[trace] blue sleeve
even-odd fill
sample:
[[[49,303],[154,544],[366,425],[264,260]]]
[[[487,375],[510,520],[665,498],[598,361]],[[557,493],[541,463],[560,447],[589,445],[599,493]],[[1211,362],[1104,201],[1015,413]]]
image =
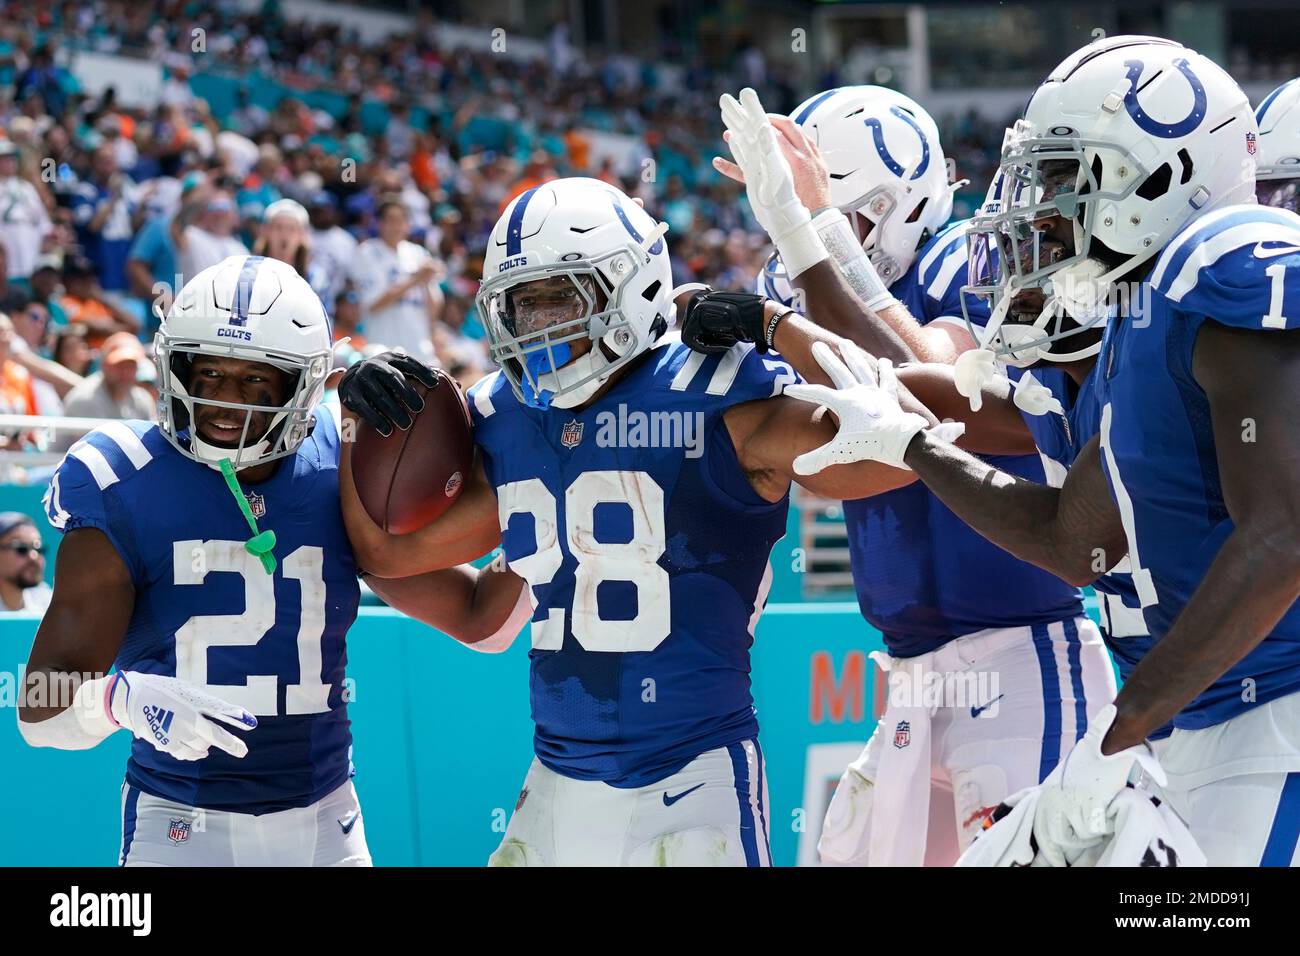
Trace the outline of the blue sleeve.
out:
[[[1230,210],[1175,244],[1170,255],[1161,259],[1151,277],[1156,294],[1165,298],[1174,310],[1190,318],[1203,318],[1229,327],[1268,331],[1300,328],[1300,216],[1267,207],[1252,207],[1238,211]]]
[[[716,357],[710,356],[701,372],[713,371],[707,380],[701,374],[696,381],[708,381],[707,389],[711,394],[723,396],[727,405],[774,397],[783,393],[786,387],[805,381],[778,352],[760,353],[753,345],[743,344],[732,347],[731,351]],[[728,367],[738,354],[739,360],[732,378]]]
[[[915,267],[916,277],[924,293],[922,310],[924,314],[916,315],[916,319],[923,325],[938,319],[950,319],[962,323],[968,314],[972,323],[981,328],[987,324],[989,313],[988,303],[978,297],[963,294],[962,289],[968,282],[969,265],[964,224],[958,223],[944,230],[921,251]]]
[[[135,540],[130,509],[120,501],[112,485],[101,487],[104,475],[97,477],[93,469],[98,466],[80,458],[81,449],[75,446],[58,466],[42,500],[51,526],[62,533],[82,528],[96,528],[107,536],[129,570],[133,581],[139,586],[145,580],[144,565]]]

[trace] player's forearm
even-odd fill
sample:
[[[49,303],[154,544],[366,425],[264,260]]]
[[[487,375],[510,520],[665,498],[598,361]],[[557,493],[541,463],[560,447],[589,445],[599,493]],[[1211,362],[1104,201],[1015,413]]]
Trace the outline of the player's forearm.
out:
[[[1011,554],[1077,585],[1091,583],[1099,574],[1093,570],[1092,550],[1083,542],[1067,541],[1057,532],[1061,491],[1005,472],[956,447],[922,433],[912,441],[904,461],[939,499],[974,530]]]
[[[1300,531],[1287,535],[1238,527],[1226,540],[1201,583],[1168,632],[1149,651],[1125,683],[1116,700],[1118,714],[1103,744],[1103,753],[1112,753],[1142,741],[1155,729],[1162,726],[1265,639],[1285,613],[1300,599]],[[1290,546],[1277,544],[1289,538]]]
[[[898,369],[898,381],[940,421],[952,420],[966,423],[966,430],[958,444],[964,449],[979,454],[1010,455],[1035,454],[1038,450],[1021,413],[1012,400],[1010,384],[1004,377],[984,386],[982,408],[977,412],[971,411],[969,400],[955,389],[953,366],[941,363],[923,363]]]
[[[871,311],[853,291],[831,259],[825,259],[790,281],[806,305],[805,312],[816,324],[833,333],[848,339],[873,355],[890,358],[896,365],[916,360],[916,355],[904,337],[878,313]]]
[[[532,607],[524,590],[523,582],[507,568],[501,558],[481,570],[468,565],[395,580],[367,576],[367,582],[373,591],[391,606],[447,634],[462,643],[484,652],[497,652],[505,649],[531,617]]]
[[[818,342],[823,342],[837,354],[842,355],[844,349],[858,347],[852,341],[816,324],[807,317],[796,314],[788,314],[778,325],[773,338],[773,346],[790,365],[808,382],[832,386],[831,379],[812,354],[812,348]],[[900,390],[899,400],[905,410],[916,412],[932,419],[930,411],[905,388]],[[774,307],[769,303],[769,310]]]
[[[61,399],[84,378],[62,365],[28,351],[20,353],[12,353],[11,358],[31,372],[33,376],[49,383]]]

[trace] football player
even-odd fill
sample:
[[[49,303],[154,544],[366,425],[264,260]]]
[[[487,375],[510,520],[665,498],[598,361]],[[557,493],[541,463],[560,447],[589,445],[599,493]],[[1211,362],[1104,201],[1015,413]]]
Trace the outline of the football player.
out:
[[[1084,615],[1078,588],[991,545],[919,483],[844,505],[855,586],[863,616],[883,634],[888,654],[877,661],[890,672],[888,705],[862,756],[847,768],[829,808],[819,846],[823,863],[843,865],[951,865],[979,832],[985,818],[1008,794],[1041,781],[1082,735],[1092,714],[1115,695],[1113,672],[1096,626]],[[722,102],[728,141],[742,166],[718,159],[719,170],[750,185],[751,207],[779,241],[778,252],[802,264],[787,269],[775,254],[760,278],[760,292],[803,304],[815,322],[894,362],[951,362],[976,344],[963,313],[988,316],[979,300],[963,306],[960,290],[966,283],[966,221],[944,227],[951,211],[951,188],[935,124],[918,103],[878,87],[852,87],[818,94],[788,117],[767,117],[752,89]],[[989,457],[990,464],[1031,480],[1044,481],[1044,466],[1026,435],[1025,455]],[[776,345],[805,377],[815,377],[816,364],[807,349],[792,344],[796,323],[782,323]],[[702,338],[693,314],[682,340],[707,350],[710,330],[723,343],[746,337],[742,328],[706,330]],[[922,674],[934,674],[955,689],[938,708],[921,705]],[[1038,411],[1031,391],[1016,389],[1016,404]],[[779,212],[768,198],[778,189],[792,202]],[[803,253],[799,242],[809,233],[816,254]],[[911,744],[895,746],[902,727]]]
[[[770,336],[788,311],[771,302],[758,306],[768,337],[709,357],[689,350],[669,330],[673,298],[665,228],[618,190],[594,179],[560,179],[526,191],[507,207],[489,239],[479,304],[500,369],[471,388],[470,405],[481,466],[456,504],[428,530],[398,537],[384,533],[365,515],[352,484],[350,449],[343,456],[344,513],[361,563],[379,578],[402,578],[466,560],[500,542],[509,567],[528,584],[523,594],[532,623],[531,686],[536,755],[493,865],[768,865],[769,807],[749,675],[749,649],[771,578],[769,551],[785,532],[789,488],[797,462],[820,461],[836,427],[799,400],[798,376],[770,348]],[[382,430],[409,425],[400,379],[363,364],[340,398]],[[850,499],[912,480],[905,471],[874,466],[827,467],[807,485],[818,494]],[[424,534],[436,534],[444,546],[428,548]]]
[[[1023,361],[1045,347],[1062,354],[1104,322],[1093,392],[1100,432],[1080,450],[1059,490],[1007,475],[931,436],[912,439],[902,459],[871,456],[909,466],[955,511],[1009,551],[1072,580],[1084,580],[1125,552],[1153,642],[1120,692],[1052,775],[1037,807],[1034,829],[1039,845],[1060,862],[1096,843],[1110,824],[1109,807],[1138,765],[1168,780],[1167,793],[1212,865],[1291,865],[1296,859],[1300,770],[1300,436],[1288,418],[1300,395],[1300,342],[1295,297],[1300,295],[1300,216],[1254,203],[1257,123],[1239,86],[1211,61],[1169,40],[1114,36],[1072,54],[1039,88],[1004,146],[1001,170],[1009,186],[986,234],[999,251],[988,344]],[[1143,740],[1170,718],[1175,728],[1156,766]],[[880,404],[875,427],[893,434],[893,404],[882,390],[863,386]],[[1118,282],[1129,284],[1116,309],[1107,305]],[[1021,306],[1029,292],[1041,296],[1042,309]]]
[[[1294,212],[1300,211],[1300,80],[1293,79],[1274,90],[1261,102],[1256,112],[1256,117],[1259,128],[1258,151],[1256,157],[1257,199],[1261,204],[1288,209]]]
[[[106,422],[74,445],[56,471],[44,500],[50,522],[66,536],[58,554],[53,600],[40,625],[27,667],[28,692],[19,713],[20,732],[33,745],[85,750],[123,728],[135,737],[122,791],[123,831],[119,862],[127,866],[370,865],[364,827],[354,786],[345,678],[345,636],[358,606],[357,570],[338,506],[339,411],[319,403],[331,365],[331,332],[321,301],[292,267],[268,258],[239,255],[201,272],[184,286],[156,336],[162,421]],[[450,597],[477,572],[450,568],[438,581]],[[446,628],[476,641],[486,635],[443,613]],[[480,606],[492,607],[491,587],[483,588]]]

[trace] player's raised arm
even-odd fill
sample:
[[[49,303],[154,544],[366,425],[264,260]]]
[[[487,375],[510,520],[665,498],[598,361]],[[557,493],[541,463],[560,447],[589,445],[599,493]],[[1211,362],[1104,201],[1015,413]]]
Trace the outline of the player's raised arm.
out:
[[[490,653],[504,651],[532,616],[533,609],[524,581],[507,567],[503,555],[481,570],[467,565],[394,580],[366,576],[367,584],[390,606],[445,633],[474,650]]]
[[[827,170],[816,146],[791,119],[766,114],[754,90],[745,89],[738,100],[725,94],[721,102],[727,141],[736,163],[717,157],[713,165],[726,176],[746,184],[752,209],[775,243],[790,280],[803,299],[804,311],[824,327],[897,364],[914,361],[951,362],[962,349],[973,345],[968,333],[947,325],[923,327],[891,293],[877,273],[844,215],[832,204]]]
[[[438,519],[410,534],[393,534],[378,525],[367,512],[355,488],[353,456],[355,441],[342,444],[339,481],[341,506],[349,539],[360,568],[380,578],[398,578],[456,567],[486,554],[500,543],[496,500],[479,463],[472,469],[456,501]],[[408,429],[425,403],[404,378],[408,374],[432,388],[433,372],[417,360],[404,355],[385,353],[359,362],[351,368],[338,389],[346,420],[363,419],[385,436],[395,428]]]
[[[183,761],[205,758],[212,746],[240,758],[248,752],[245,743],[216,722],[244,731],[256,726],[257,720],[243,708],[218,699],[177,678],[131,671],[108,673],[121,647],[134,607],[135,589],[130,571],[107,535],[96,527],[81,527],[68,533],[58,553],[54,593],[39,627],[26,669],[25,689],[18,713],[20,733],[31,746],[73,750],[89,749],[123,727],[161,751]],[[158,715],[171,712],[171,721],[161,721]]]
[[[1300,327],[1269,334],[1207,322],[1199,333],[1191,368],[1207,397],[1211,414],[1219,480],[1233,527],[1194,593],[1165,635],[1142,660],[1116,699],[1118,714],[1103,744],[1103,753],[1113,753],[1141,741],[1153,729],[1168,720],[1263,641],[1300,597],[1300,431],[1295,424],[1295,410],[1300,407]],[[1243,422],[1251,422],[1258,440],[1243,439]]]
[[[1074,584],[1090,583],[1120,560],[1128,550],[1122,524],[1105,485],[1096,439],[1081,452],[1062,489],[1051,488],[1004,472],[951,444],[958,427],[951,422],[933,428],[934,416],[903,409],[892,367],[881,359],[879,385],[854,361],[848,361],[852,374],[826,343],[816,343],[812,352],[826,370],[835,368],[836,390],[818,386],[792,386],[785,394],[833,410],[840,423],[832,441],[792,462],[795,474],[815,476],[797,480],[816,491],[823,469],[870,461],[912,471],[911,477],[919,477],[946,505],[981,534],[1009,552]]]
[[[813,355],[813,347],[820,341],[841,357],[854,350],[866,361],[861,349],[851,341],[820,326],[777,302],[755,294],[694,290],[679,297],[677,304],[683,342],[694,350],[706,353],[725,351],[739,342],[753,342],[761,348],[775,350],[809,383],[833,386],[832,380]],[[959,446],[981,454],[1013,455],[1037,452],[1007,379],[996,375],[987,378],[979,411],[971,411],[971,403],[955,387],[953,367],[935,362],[899,368],[899,400],[904,410],[933,415],[939,420],[956,420],[967,425]],[[786,413],[796,419],[806,418],[806,409],[794,409]]]

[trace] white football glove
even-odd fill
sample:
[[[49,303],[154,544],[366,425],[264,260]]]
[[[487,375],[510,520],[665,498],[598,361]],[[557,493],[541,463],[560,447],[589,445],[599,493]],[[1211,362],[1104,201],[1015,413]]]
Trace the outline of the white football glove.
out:
[[[959,354],[954,363],[954,385],[959,394],[968,399],[972,411],[977,412],[981,409],[983,398],[982,393],[985,387],[1005,378],[998,372],[995,354],[987,348],[973,348]]]
[[[1013,403],[1027,414],[1038,416],[1044,415],[1050,412],[1064,415],[1063,405],[1053,394],[1050,389],[1043,385],[1029,372],[1025,371],[1019,380],[1014,383]]]
[[[1136,767],[1141,767],[1157,784],[1166,784],[1165,773],[1146,742],[1108,756],[1101,753],[1101,744],[1117,713],[1116,707],[1110,703],[1093,717],[1085,734],[1046,779],[1034,814],[1033,831],[1039,851],[1051,866],[1065,866],[1079,859],[1083,851],[1098,844],[1114,830],[1113,801],[1126,787]]]
[[[849,348],[846,359],[839,358],[826,343],[819,341],[812,346],[812,354],[834,383],[835,388],[814,384],[799,384],[787,387],[783,394],[830,409],[840,422],[834,440],[794,458],[793,469],[797,475],[812,475],[834,465],[871,460],[906,469],[903,459],[909,444],[916,434],[929,428],[929,423],[922,415],[903,411],[897,397],[898,385],[891,361],[883,358],[877,360],[876,374],[858,350]],[[935,426],[930,432],[945,441],[954,441],[965,431],[964,423],[949,422]]]
[[[243,708],[202,692],[192,685],[177,678],[131,671],[118,671],[108,691],[107,705],[114,722],[163,752],[179,760],[190,761],[204,759],[213,746],[240,759],[249,752],[245,742],[213,722],[220,721],[236,729],[247,730],[256,727],[257,719]]]
[[[725,93],[720,99],[722,119],[729,132],[728,143],[731,153],[744,174],[747,195],[755,217],[773,240],[790,277],[796,276],[829,256],[825,246],[813,228],[811,213],[797,197],[792,172],[777,140],[778,136],[754,89],[746,88],[741,91],[739,100]]]

